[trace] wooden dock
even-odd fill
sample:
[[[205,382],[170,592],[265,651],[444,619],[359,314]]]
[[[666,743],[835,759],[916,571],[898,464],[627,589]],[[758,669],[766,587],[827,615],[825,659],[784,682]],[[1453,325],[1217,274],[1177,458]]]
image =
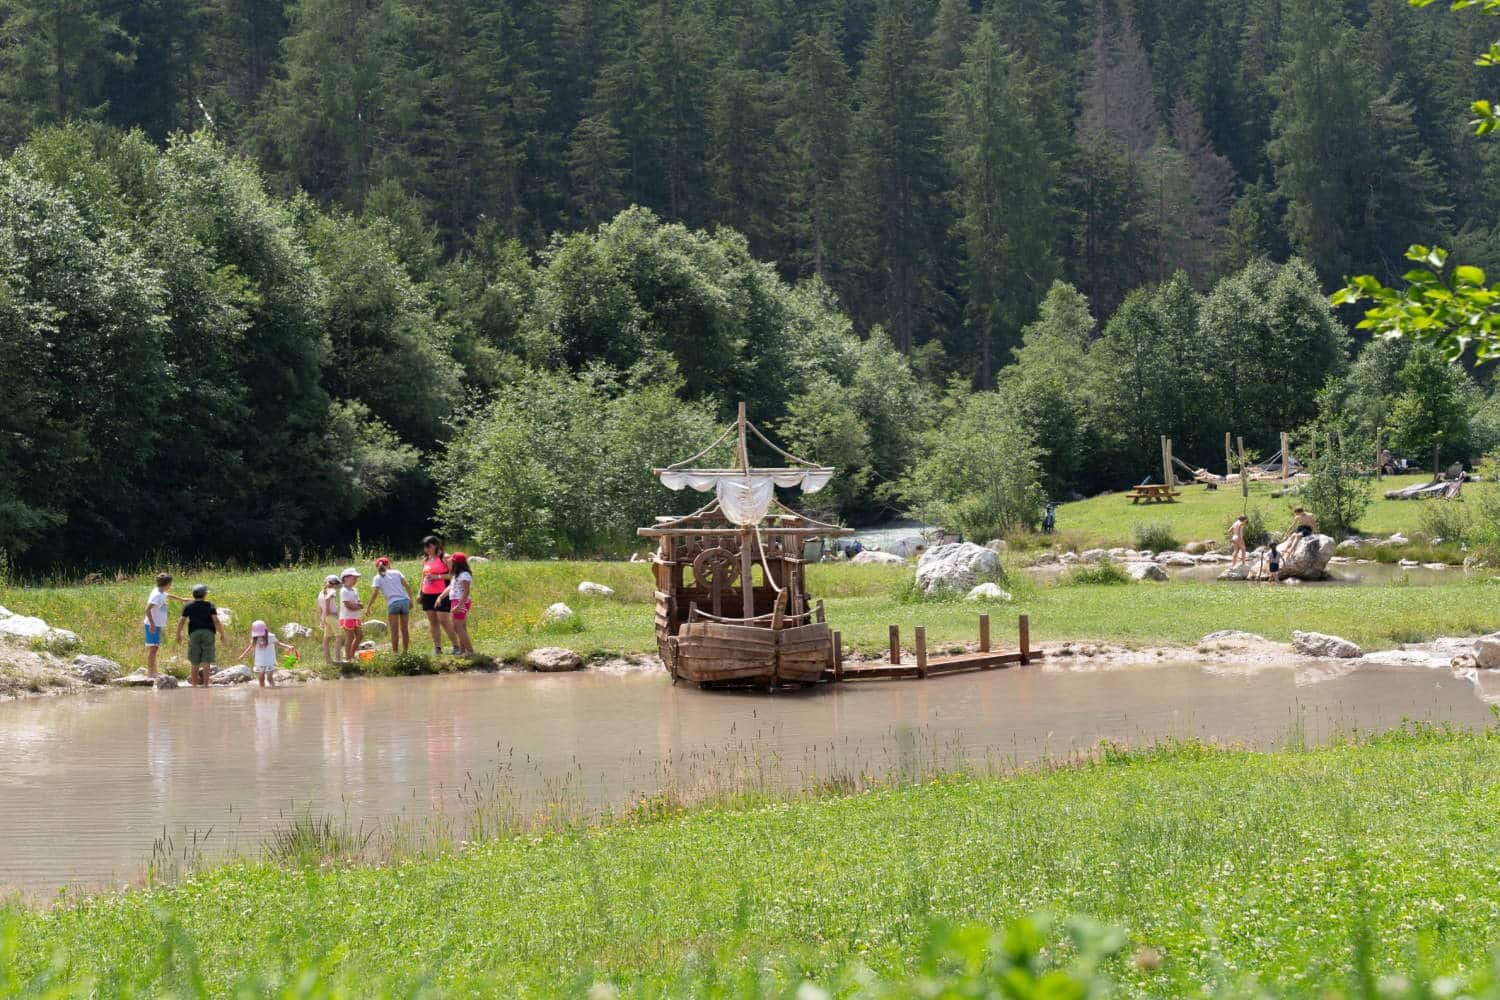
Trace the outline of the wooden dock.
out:
[[[882,679],[924,679],[930,676],[1029,664],[1035,654],[1030,650],[1029,618],[1022,614],[1018,621],[1018,648],[1010,650],[992,648],[990,638],[990,620],[987,614],[979,616],[979,651],[933,658],[928,655],[925,626],[915,627],[915,646],[913,662],[903,662],[899,626],[892,624],[889,629],[889,650],[887,662],[845,664],[841,632],[834,632],[834,669],[825,673],[824,680],[837,682]]]

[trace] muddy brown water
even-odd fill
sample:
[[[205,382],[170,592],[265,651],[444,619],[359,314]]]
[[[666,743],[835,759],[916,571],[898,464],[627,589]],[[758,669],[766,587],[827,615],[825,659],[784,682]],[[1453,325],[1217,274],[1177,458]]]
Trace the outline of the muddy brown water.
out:
[[[66,885],[100,888],[139,880],[155,841],[165,833],[178,848],[206,834],[209,854],[257,851],[267,833],[297,813],[332,814],[369,827],[461,814],[477,798],[504,796],[525,813],[561,802],[578,811],[616,807],[668,784],[702,792],[744,783],[791,787],[856,773],[891,774],[970,764],[1001,767],[1087,751],[1103,739],[1138,744],[1176,736],[1268,747],[1294,739],[1318,743],[1339,732],[1387,730],[1408,718],[1468,727],[1484,726],[1491,716],[1474,686],[1443,669],[1167,665],[1086,670],[1036,666],[918,681],[872,682],[775,695],[704,692],[673,684],[661,673],[544,675],[514,673],[318,683],[295,688],[109,692],[0,704],[0,885],[38,896]]]

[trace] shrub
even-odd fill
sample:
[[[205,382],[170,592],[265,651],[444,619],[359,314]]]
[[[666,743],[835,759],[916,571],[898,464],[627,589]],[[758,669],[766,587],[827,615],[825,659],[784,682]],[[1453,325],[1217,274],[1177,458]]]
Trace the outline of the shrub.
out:
[[[1464,544],[1474,540],[1476,524],[1469,510],[1461,502],[1433,499],[1420,501],[1419,522],[1422,531],[1429,540],[1437,539],[1458,544]]]
[[[1059,579],[1059,584],[1066,586],[1101,585],[1115,585],[1132,583],[1132,579],[1124,569],[1115,563],[1105,563],[1078,565]]]
[[[1321,440],[1316,456],[1309,466],[1309,476],[1299,490],[1303,505],[1316,516],[1321,531],[1339,539],[1354,533],[1358,522],[1372,501],[1370,481],[1365,478],[1364,455],[1343,443],[1341,435],[1326,433],[1322,427],[1315,426],[1313,432]]]
[[[1145,551],[1158,552],[1170,551],[1179,548],[1179,542],[1174,535],[1171,526],[1161,522],[1138,522],[1132,526],[1132,535],[1136,549]]]

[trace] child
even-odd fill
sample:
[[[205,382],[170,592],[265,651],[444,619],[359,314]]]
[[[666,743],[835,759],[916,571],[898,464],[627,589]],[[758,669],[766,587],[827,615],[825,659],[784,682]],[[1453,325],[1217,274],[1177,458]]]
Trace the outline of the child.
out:
[[[203,584],[196,584],[192,590],[193,600],[184,604],[179,618],[174,641],[181,643],[184,622],[188,622],[188,655],[190,666],[189,686],[208,687],[212,667],[216,658],[216,639],[223,637],[224,631],[217,609],[207,598],[209,588]]]
[[[156,577],[156,586],[148,592],[143,622],[148,676],[154,678],[158,675],[157,659],[167,618],[168,601],[173,600],[186,604],[185,599],[168,592],[173,579],[172,574],[162,573]]]
[[[261,687],[275,687],[274,671],[277,665],[277,652],[280,648],[296,654],[296,648],[271,637],[266,622],[257,619],[250,627],[251,642],[240,655],[241,660],[253,649],[254,653],[253,668]]]
[[[453,649],[453,655],[472,655],[474,651],[468,630],[467,619],[472,603],[472,591],[473,577],[465,553],[455,552],[448,558],[452,580],[444,594],[451,605],[451,617],[455,640],[458,644]]]
[[[376,576],[371,583],[370,604],[372,608],[377,594],[383,595],[385,601],[393,652],[409,651],[409,619],[412,603],[411,593],[403,574],[391,568],[391,559],[384,557],[375,559]]]
[[[362,610],[364,606],[360,601],[356,586],[361,575],[355,567],[348,567],[341,573],[342,587],[339,593],[339,621],[345,642],[345,661],[350,663],[354,660],[362,638]]]
[[[317,613],[323,636],[322,643],[324,662],[328,664],[340,662],[333,657],[333,652],[339,617],[339,593],[340,581],[338,577],[331,574],[325,578],[324,585],[317,598]],[[343,641],[341,635],[337,641],[341,647]]]
[[[1248,561],[1248,556],[1244,534],[1248,520],[1247,515],[1242,513],[1232,522],[1228,536],[1232,546],[1231,566]]]
[[[1281,554],[1277,545],[1273,543],[1269,548],[1269,562],[1268,567],[1269,571],[1268,582],[1279,582],[1279,577],[1281,566]]]

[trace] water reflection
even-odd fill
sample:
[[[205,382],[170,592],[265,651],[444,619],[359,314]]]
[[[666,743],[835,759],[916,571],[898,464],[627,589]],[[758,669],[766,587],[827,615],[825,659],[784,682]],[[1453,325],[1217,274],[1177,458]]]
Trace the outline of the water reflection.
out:
[[[916,682],[873,682],[791,694],[707,693],[673,685],[661,674],[488,675],[333,682],[279,690],[105,692],[0,705],[0,884],[38,891],[73,882],[93,886],[135,878],[157,835],[214,828],[214,842],[247,850],[294,811],[347,814],[354,820],[421,819],[435,810],[463,811],[459,799],[484,783],[506,787],[521,811],[563,798],[579,809],[616,806],[667,784],[704,791],[744,782],[787,787],[862,773],[903,773],[931,766],[1015,764],[1090,749],[1103,738],[1132,744],[1176,736],[1268,746],[1290,736],[1320,741],[1339,731],[1388,729],[1407,718],[1482,727],[1490,717],[1472,682],[1445,671],[1407,667],[1162,665],[1100,670],[1034,667]]]

